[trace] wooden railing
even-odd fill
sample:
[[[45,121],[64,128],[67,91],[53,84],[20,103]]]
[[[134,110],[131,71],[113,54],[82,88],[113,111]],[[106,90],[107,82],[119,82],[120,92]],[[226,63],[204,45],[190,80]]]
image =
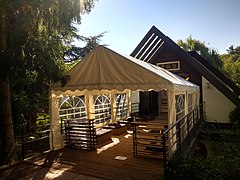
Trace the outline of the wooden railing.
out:
[[[94,127],[94,120],[66,120],[64,121],[65,133],[65,143],[67,147],[78,148],[87,150],[91,150],[95,149],[96,139],[96,131]]]
[[[0,147],[0,152],[1,156],[0,163],[0,167],[4,165],[7,165],[13,162],[11,160],[13,156],[16,151],[16,147],[14,150],[13,148],[13,144],[11,144],[9,148],[8,146],[7,148],[2,145]]]
[[[201,104],[186,115],[180,119],[174,124],[166,130],[163,133],[163,159],[164,167],[166,167],[168,161],[177,153],[188,154],[191,149],[191,148],[195,141],[199,133],[199,131],[200,125],[203,119],[203,104]]]
[[[17,142],[17,146],[21,146],[21,158],[22,160],[27,157],[32,155],[35,153],[42,153],[42,152],[50,150],[49,140],[50,126],[50,119],[49,117],[46,117],[42,118],[38,118],[35,124],[27,128],[25,124],[22,125],[21,129],[21,137],[18,137]]]
[[[163,124],[154,122],[141,122],[137,121],[131,123],[133,130],[133,147],[134,157],[139,156],[148,156],[162,159],[165,167],[166,167],[168,161],[177,153],[188,154],[192,147],[198,135],[199,131],[200,125],[203,119],[203,104],[190,111],[187,115],[186,115],[180,119],[174,124],[168,128],[167,124]]]
[[[133,147],[134,157],[139,156],[145,156],[157,158],[163,159],[163,131],[167,129],[167,125],[157,123],[145,122],[132,122],[133,134]]]

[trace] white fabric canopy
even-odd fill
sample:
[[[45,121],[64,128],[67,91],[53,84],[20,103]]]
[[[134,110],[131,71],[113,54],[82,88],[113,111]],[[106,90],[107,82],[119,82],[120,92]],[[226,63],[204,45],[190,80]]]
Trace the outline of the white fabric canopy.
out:
[[[152,90],[159,91],[163,89],[173,91],[194,91],[199,87],[166,70],[154,65],[142,61],[129,56],[119,54],[103,46],[98,46],[84,58],[68,73],[71,77],[70,80],[65,87],[61,87],[61,83],[55,84],[52,88],[54,94],[59,95],[67,91],[73,91],[77,90],[81,91],[86,90],[116,90],[121,91],[125,89],[133,90],[141,90],[145,91]]]
[[[94,107],[93,96],[99,94],[111,94],[113,100],[116,93],[125,93],[131,96],[131,91],[148,91],[153,90],[157,91],[166,90],[168,94],[168,120],[169,128],[176,120],[175,95],[180,94],[184,94],[193,93],[197,100],[199,97],[199,87],[168,71],[157,66],[142,61],[129,56],[119,54],[103,46],[98,46],[77,64],[74,68],[69,71],[70,79],[64,87],[62,87],[60,82],[53,85],[51,89],[50,96],[51,127],[50,140],[51,149],[58,149],[64,147],[63,135],[59,132],[61,131],[59,111],[59,97],[64,96],[79,96],[84,95],[85,97],[87,113],[87,119],[93,119],[92,114],[94,114]],[[116,113],[112,107],[112,114]],[[128,102],[129,106],[132,102]],[[132,99],[129,96],[128,99]],[[185,99],[186,103],[187,99]]]

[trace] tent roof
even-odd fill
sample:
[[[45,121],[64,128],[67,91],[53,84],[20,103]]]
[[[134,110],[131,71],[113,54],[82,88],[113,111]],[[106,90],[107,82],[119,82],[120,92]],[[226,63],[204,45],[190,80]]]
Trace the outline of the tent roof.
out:
[[[122,91],[126,89],[133,90],[144,90],[142,91],[154,90],[159,91],[163,89],[174,91],[178,90],[181,91],[187,90],[191,91],[195,91],[199,87],[192,83],[183,79],[180,77],[172,73],[157,66],[142,61],[129,56],[119,54],[103,46],[98,46],[93,50],[75,66],[68,73],[71,77],[66,86],[62,87],[60,82],[53,85],[52,90],[56,92],[57,91],[63,92],[68,90],[72,91],[79,90],[81,91],[86,90],[115,90]]]

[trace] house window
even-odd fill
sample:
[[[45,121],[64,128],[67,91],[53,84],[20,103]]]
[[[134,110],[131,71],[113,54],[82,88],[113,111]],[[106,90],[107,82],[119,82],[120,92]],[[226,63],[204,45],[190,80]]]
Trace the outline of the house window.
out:
[[[75,120],[85,120],[86,118],[86,109],[84,96],[74,96],[70,97],[64,97],[60,98],[59,103],[59,114],[62,120],[70,119]]]
[[[116,111],[117,119],[124,118],[128,117],[127,116],[128,109],[127,105],[128,103],[126,94],[117,94],[116,97]]]
[[[94,96],[94,103],[95,119],[95,124],[99,124],[103,123],[108,122],[111,120],[111,101],[109,96],[107,95],[96,95],[98,96]]]

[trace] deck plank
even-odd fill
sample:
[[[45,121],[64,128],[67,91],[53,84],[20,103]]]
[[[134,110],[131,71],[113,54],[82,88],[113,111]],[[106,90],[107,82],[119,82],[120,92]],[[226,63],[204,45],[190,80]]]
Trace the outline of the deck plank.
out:
[[[58,160],[58,163],[61,164],[67,163],[72,164],[71,170],[83,173],[87,175],[105,179],[154,179],[154,177],[161,176],[163,173],[163,162],[159,159],[152,159],[144,157],[140,157],[134,158],[133,155],[132,141],[128,134],[124,134],[117,136],[113,136],[115,143],[111,142],[107,145],[103,145],[103,147],[100,147],[93,151],[84,151],[76,149],[68,149],[66,148],[62,150],[62,153]],[[127,160],[116,160],[115,157],[120,156],[127,157]],[[103,152],[100,152],[101,148],[102,148]]]
[[[157,159],[142,157],[133,158],[133,151],[131,135],[126,133],[121,135],[112,137],[113,142],[108,142],[108,144],[99,145],[95,150],[91,151],[87,151],[76,149],[64,148],[57,151],[51,152],[47,155],[42,156],[42,159],[32,159],[32,164],[25,164],[23,168],[17,167],[10,177],[15,177],[14,174],[19,178],[20,177],[30,178],[31,174],[38,177],[38,172],[41,173],[47,173],[47,169],[53,175],[54,170],[68,174],[74,173],[77,174],[100,179],[137,179],[141,180],[152,179],[159,179],[159,177],[163,175],[163,164],[161,159]],[[45,162],[44,165],[36,166],[36,172],[30,171],[30,167],[35,163],[40,161]],[[125,160],[118,160],[114,158],[117,156],[122,156],[128,158]],[[44,170],[43,172],[39,171]],[[41,176],[44,177],[44,174]]]

